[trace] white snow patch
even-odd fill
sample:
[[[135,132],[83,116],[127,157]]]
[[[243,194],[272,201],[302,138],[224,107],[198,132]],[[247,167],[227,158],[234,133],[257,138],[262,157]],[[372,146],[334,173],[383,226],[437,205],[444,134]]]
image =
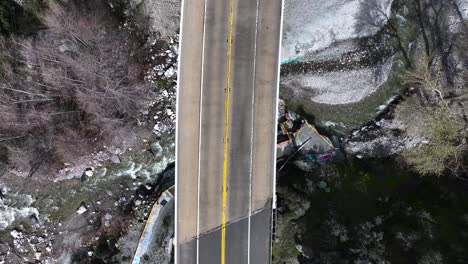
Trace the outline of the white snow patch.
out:
[[[77,213],[81,215],[82,214],[86,212],[87,210],[87,209],[83,204],[82,207],[81,205],[77,211]]]
[[[284,12],[284,33],[283,37],[281,59],[284,60],[297,56],[301,56],[308,52],[316,51],[330,46],[333,42],[371,35],[375,34],[378,29],[369,27],[358,34],[355,27],[357,20],[357,16],[361,6],[361,0],[286,0]],[[380,0],[380,5],[386,8],[387,14],[390,14],[390,8],[393,0]]]
[[[308,75],[299,77],[302,82],[301,86],[303,90],[312,92],[312,94],[310,99],[315,102],[327,104],[345,104],[357,102],[361,100],[377,90],[387,79],[391,70],[393,60],[391,59],[382,65],[374,68],[369,68],[340,72],[332,72],[320,74]]]
[[[449,21],[448,26],[449,24],[449,30],[452,32],[460,32],[462,29],[462,23],[458,14],[457,14],[454,9],[449,15],[448,17]],[[457,4],[462,17],[464,20],[468,20],[468,1],[464,0],[460,0],[456,1]]]
[[[10,232],[11,236],[15,239],[22,237],[22,233],[15,230],[14,230]]]
[[[85,173],[86,176],[89,177],[93,176],[94,173],[92,169],[88,169],[90,170],[86,170]]]
[[[468,19],[468,1],[464,0],[458,0],[457,2],[460,10],[464,19]]]
[[[164,76],[167,78],[171,78],[173,75],[174,77],[175,71],[173,67],[170,67],[169,69],[164,72]]]

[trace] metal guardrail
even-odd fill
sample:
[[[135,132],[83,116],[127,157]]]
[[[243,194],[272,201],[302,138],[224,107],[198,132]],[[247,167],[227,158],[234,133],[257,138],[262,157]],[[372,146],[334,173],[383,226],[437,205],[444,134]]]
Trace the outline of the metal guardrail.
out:
[[[140,237],[136,251],[133,259],[132,264],[140,264],[142,258],[147,251],[151,243],[153,234],[154,224],[158,221],[160,214],[159,216],[160,211],[167,203],[171,201],[174,197],[172,190],[175,186],[174,185],[162,192],[162,193],[153,205],[150,213],[146,222],[142,233]]]

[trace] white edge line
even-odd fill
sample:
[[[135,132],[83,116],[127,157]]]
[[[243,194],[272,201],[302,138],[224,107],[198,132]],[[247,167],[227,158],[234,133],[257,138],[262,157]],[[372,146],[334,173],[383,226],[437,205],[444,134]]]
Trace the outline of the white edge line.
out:
[[[201,70],[200,89],[199,112],[199,123],[198,146],[198,157],[197,180],[197,219],[196,242],[196,263],[199,264],[199,245],[200,223],[200,176],[201,159],[200,156],[201,144],[202,122],[202,116],[203,96],[203,92],[204,70],[204,57],[205,45],[206,17],[207,0],[204,0],[203,28],[202,45],[202,55]]]
[[[176,112],[175,151],[175,188],[174,192],[175,196],[175,205],[174,209],[175,213],[174,239],[174,263],[178,264],[178,207],[178,189],[179,191],[178,184],[178,126],[178,122],[179,118],[178,117],[180,113],[179,100],[180,91],[181,63],[182,46],[183,36],[183,22],[184,14],[185,0],[182,0],[181,5],[180,25],[179,30],[179,36],[178,59],[177,81],[176,98]]]
[[[280,74],[281,62],[280,58],[282,45],[283,25],[284,0],[280,0],[282,3],[281,12],[280,33],[278,57],[277,80],[277,85],[276,83],[277,88],[276,93],[276,99],[275,114],[274,112],[275,118],[275,127],[274,132],[275,138],[275,144],[273,144],[274,162],[276,165],[277,153],[276,139],[277,137],[277,119],[278,119],[277,115],[279,107],[278,106],[279,98]],[[273,175],[273,194],[274,198],[273,203],[274,201],[273,209],[276,209],[276,166],[275,164],[275,169]]]
[[[284,4],[284,0],[278,0],[281,1],[280,27],[279,42],[278,59],[277,80],[276,103],[276,107],[274,115],[275,117],[275,124],[276,124],[278,119],[277,115],[278,111],[279,93],[280,78],[281,58],[280,60],[281,54],[282,45],[283,31],[283,26]],[[276,204],[277,200],[276,195],[276,170],[277,148],[276,144],[277,134],[277,125],[276,125],[274,127],[274,136],[275,134],[274,140],[275,140],[273,145],[274,147],[273,151],[274,155],[274,161],[275,167],[273,174],[273,195],[272,208],[271,225],[273,229],[273,222],[275,215],[274,211],[276,210]],[[273,232],[271,232],[270,259],[270,263],[272,263],[273,237]]]
[[[254,143],[255,121],[254,123],[255,117],[255,101],[256,79],[256,60],[257,52],[258,30],[259,8],[259,0],[256,0],[256,15],[255,36],[254,47],[253,78],[252,83],[253,83],[252,106],[252,117],[251,144],[250,163],[249,196],[249,206],[248,229],[248,250],[247,254],[248,258],[247,264],[250,264],[251,238],[251,226],[252,204],[252,191],[253,169],[253,159],[254,153],[253,149]]]

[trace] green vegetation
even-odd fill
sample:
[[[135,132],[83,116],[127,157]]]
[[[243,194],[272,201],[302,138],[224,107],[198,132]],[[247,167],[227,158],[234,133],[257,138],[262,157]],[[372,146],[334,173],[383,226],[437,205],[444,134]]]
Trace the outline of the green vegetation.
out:
[[[378,111],[379,106],[385,103],[388,99],[401,93],[404,91],[398,74],[405,72],[401,65],[395,64],[388,81],[381,86],[376,92],[358,102],[342,105],[330,105],[313,102],[308,98],[292,98],[286,93],[286,89],[280,89],[280,96],[286,101],[288,108],[302,115],[307,116],[313,115],[318,121],[331,121],[344,124],[349,130],[351,130],[362,125],[375,117]]]
[[[313,260],[320,261],[315,263],[427,263],[422,261],[435,256],[444,261],[438,263],[456,263],[468,257],[468,251],[463,247],[467,234],[468,225],[466,212],[468,208],[466,188],[457,179],[449,178],[417,177],[416,173],[400,168],[395,160],[370,159],[335,162],[320,170],[309,172],[299,171],[291,165],[288,169],[288,173],[280,178],[280,200],[287,199],[282,210],[287,213],[278,230],[288,230],[279,233],[278,240],[274,246],[274,254],[283,258],[275,263],[282,263],[298,255],[293,243],[301,245],[313,253]],[[310,205],[305,213],[295,210],[304,200],[310,201]],[[326,181],[331,188],[330,193],[317,187],[321,181]],[[294,192],[307,197],[293,202],[288,196],[295,196]],[[279,251],[279,247],[285,247],[284,251]]]
[[[280,237],[273,243],[272,254],[273,264],[280,264],[285,263],[285,260],[289,259],[299,254],[299,253],[296,247],[295,238],[295,232],[292,232],[294,229],[292,222],[293,219],[290,217],[282,216],[283,224],[278,226],[277,235]]]
[[[403,75],[405,86],[410,87],[414,91],[401,106],[403,110],[399,116],[406,125],[407,129],[410,134],[416,135],[427,138],[427,143],[416,146],[404,152],[403,156],[411,167],[422,176],[432,175],[439,176],[443,175],[446,171],[450,171],[450,174],[457,175],[462,166],[464,150],[467,146],[464,142],[464,135],[463,131],[464,121],[461,116],[450,103],[450,99],[446,99],[446,95],[450,93],[451,88],[449,83],[441,76],[442,70],[440,66],[434,65],[427,53],[422,53],[419,59],[415,59],[413,63],[414,67]]]
[[[12,4],[8,1],[2,1],[0,4],[0,32],[4,33],[3,34],[13,31],[12,28],[13,28],[11,20],[11,16],[12,14],[10,6]]]
[[[14,0],[2,0],[0,3],[0,35],[8,35],[13,34],[28,35],[34,33],[41,27],[41,23],[39,18],[39,14],[45,7],[44,1],[40,0],[36,0],[22,1],[24,2],[22,6],[18,5]]]
[[[420,145],[409,150],[404,153],[404,156],[409,164],[414,167],[417,172],[423,176],[432,175],[441,176],[447,168],[457,169],[458,164],[462,154],[460,131],[462,128],[462,124],[449,112],[445,106],[440,106],[435,109],[427,122],[429,122],[429,129],[428,134],[430,138],[430,143]]]

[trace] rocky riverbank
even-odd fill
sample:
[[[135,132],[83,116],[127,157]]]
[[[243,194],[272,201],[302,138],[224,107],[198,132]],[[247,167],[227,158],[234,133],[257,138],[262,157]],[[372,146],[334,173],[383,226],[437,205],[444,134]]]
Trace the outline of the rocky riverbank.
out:
[[[176,89],[179,6],[178,1],[160,1],[156,2],[140,1],[129,2],[124,5],[119,1],[109,1],[105,2],[118,14],[123,14],[120,26],[123,31],[139,32],[138,26],[149,25],[151,30],[147,34],[143,49],[150,55],[144,61],[145,82],[155,91],[147,92],[154,95],[150,98],[142,98],[147,104],[143,109],[139,109],[138,119],[135,125],[131,125],[115,140],[96,150],[79,157],[71,163],[64,164],[58,171],[55,167],[38,171],[31,177],[25,172],[0,164],[0,263],[105,263],[109,262],[128,263],[133,256],[146,219],[154,202],[163,190],[174,183],[173,166],[174,162],[175,100]],[[164,248],[163,243],[168,244],[172,234],[166,230],[154,238],[156,242],[152,246]],[[171,253],[161,249],[160,253],[151,257],[159,263],[169,263]],[[164,222],[171,223],[171,213]],[[149,24],[142,24],[143,19],[149,19]]]

